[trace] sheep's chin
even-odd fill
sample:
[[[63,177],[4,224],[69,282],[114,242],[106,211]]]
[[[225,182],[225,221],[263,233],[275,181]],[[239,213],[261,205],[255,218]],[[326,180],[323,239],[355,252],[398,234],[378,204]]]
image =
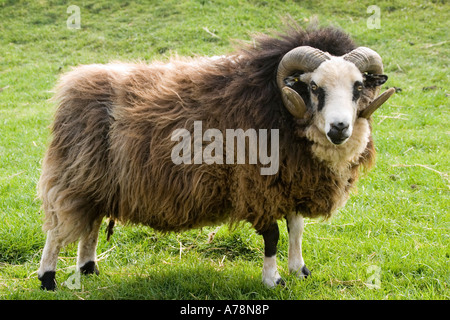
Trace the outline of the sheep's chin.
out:
[[[349,168],[353,164],[357,162],[360,156],[364,151],[369,141],[370,133],[370,129],[368,121],[362,118],[359,118],[355,121],[352,135],[345,141],[341,144],[337,145],[328,140],[328,137],[318,129],[318,127],[314,124],[307,128],[306,133],[306,138],[313,142],[311,149],[314,156],[321,161],[325,162],[334,172],[341,172]]]

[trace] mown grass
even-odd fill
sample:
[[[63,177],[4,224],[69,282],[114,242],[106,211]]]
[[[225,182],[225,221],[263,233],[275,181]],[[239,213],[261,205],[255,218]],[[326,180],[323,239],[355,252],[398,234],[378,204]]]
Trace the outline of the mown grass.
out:
[[[450,299],[450,223],[449,170],[450,164],[448,63],[449,59],[449,4],[444,1],[320,1],[163,1],[73,1],[81,10],[81,30],[70,30],[66,26],[68,4],[64,1],[0,1],[0,299]],[[307,220],[303,244],[305,260],[313,275],[302,282],[287,273],[287,232],[284,224],[280,224],[279,269],[286,282],[285,286],[269,290],[261,284],[263,241],[247,224],[231,231],[227,226],[205,228],[178,234],[162,235],[142,226],[117,226],[111,241],[107,242],[102,228],[98,249],[100,276],[82,277],[80,287],[72,289],[62,284],[74,274],[76,245],[69,246],[62,251],[57,276],[60,287],[56,292],[40,291],[36,273],[45,238],[41,230],[42,216],[39,212],[39,201],[35,200],[40,164],[49,136],[48,128],[55,107],[48,101],[58,76],[75,65],[120,60],[126,61],[164,59],[171,55],[215,55],[232,51],[233,39],[249,41],[251,33],[279,30],[287,13],[305,27],[316,14],[321,24],[343,27],[361,45],[372,47],[382,55],[389,80],[386,85],[402,89],[374,117],[373,127],[378,155],[376,167],[358,182],[358,191],[330,222]],[[369,29],[367,7],[374,4],[380,7],[381,29]],[[372,277],[379,271],[380,289],[371,288]],[[208,235],[214,231],[218,232],[211,242]]]

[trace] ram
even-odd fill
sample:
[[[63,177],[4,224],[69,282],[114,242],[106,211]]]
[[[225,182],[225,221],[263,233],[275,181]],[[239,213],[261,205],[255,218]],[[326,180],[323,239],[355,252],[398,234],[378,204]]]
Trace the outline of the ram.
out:
[[[38,188],[45,216],[43,228],[47,235],[38,275],[43,289],[56,289],[55,273],[59,251],[67,244],[79,240],[77,266],[83,274],[97,273],[96,250],[99,229],[104,218],[109,218],[108,233],[112,233],[114,222],[143,224],[162,232],[180,231],[226,222],[238,227],[242,221],[249,222],[264,239],[265,250],[262,274],[263,282],[271,287],[283,282],[277,270],[276,255],[279,233],[277,221],[286,218],[289,232],[288,270],[302,278],[310,274],[302,257],[301,242],[305,218],[329,218],[336,209],[344,205],[361,169],[373,165],[375,153],[370,121],[371,114],[392,94],[393,88],[377,98],[381,85],[386,81],[380,56],[374,50],[356,46],[349,36],[341,30],[329,27],[304,30],[294,24],[278,35],[257,35],[251,45],[244,45],[231,54],[212,58],[204,57],[191,58],[173,57],[168,62],[138,63],[120,63],[81,66],[61,77],[55,96],[58,105],[51,130],[52,138],[44,159]],[[194,123],[200,122],[204,133],[209,129],[224,133],[228,129],[267,130],[267,145],[276,137],[278,158],[277,168],[270,174],[261,175],[262,162],[224,163],[173,163],[173,149],[180,142],[173,138],[173,133],[180,129],[194,134]],[[238,150],[223,148],[224,158]],[[259,151],[246,144],[246,154]]]

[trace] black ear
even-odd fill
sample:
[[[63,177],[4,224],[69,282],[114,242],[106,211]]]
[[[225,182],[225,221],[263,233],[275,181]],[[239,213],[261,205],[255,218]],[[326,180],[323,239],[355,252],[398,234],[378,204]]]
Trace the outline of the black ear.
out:
[[[296,72],[291,75],[287,77],[284,79],[285,85],[291,88],[297,92],[299,94],[300,94],[305,101],[309,101],[308,100],[307,98],[309,93],[308,89],[308,85],[301,81],[300,76],[304,73],[302,72]]]
[[[300,72],[296,72],[291,75],[285,78],[284,81],[285,85],[286,85],[291,88],[293,88],[296,84],[297,86],[299,81],[300,83],[300,77],[302,73]]]
[[[388,77],[386,75],[380,74],[364,74],[363,76],[364,82],[364,86],[367,87],[374,87],[379,86],[383,84],[387,81]]]

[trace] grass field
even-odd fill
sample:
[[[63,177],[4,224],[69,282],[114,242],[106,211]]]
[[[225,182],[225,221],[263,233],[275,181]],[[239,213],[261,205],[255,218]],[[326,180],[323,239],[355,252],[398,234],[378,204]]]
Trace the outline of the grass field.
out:
[[[21,1],[0,0],[0,299],[391,299],[450,299],[450,169],[449,55],[450,6],[447,1],[240,1],[236,0],[202,1]],[[374,115],[374,137],[378,154],[376,167],[358,182],[358,190],[331,221],[306,220],[302,254],[313,276],[302,281],[287,273],[287,233],[285,223],[280,223],[281,234],[278,257],[279,271],[286,282],[284,287],[268,289],[260,282],[264,242],[248,225],[230,231],[227,226],[205,228],[178,234],[162,235],[149,228],[138,226],[116,227],[111,241],[107,242],[102,228],[98,249],[100,276],[80,277],[74,272],[76,245],[70,245],[61,252],[57,275],[59,290],[52,292],[40,291],[36,272],[46,236],[41,230],[40,202],[35,200],[41,160],[47,144],[54,106],[48,101],[58,76],[75,65],[119,60],[123,61],[165,59],[171,55],[213,55],[231,52],[233,39],[249,40],[251,33],[282,29],[282,19],[288,13],[304,27],[316,16],[321,24],[339,26],[352,35],[358,44],[370,47],[381,53],[389,79],[385,86],[399,88],[398,93]],[[70,15],[67,11],[69,5],[80,6],[81,29],[68,29],[66,22]],[[371,4],[379,7],[379,28],[369,28],[377,15],[366,10]],[[210,232],[217,232],[212,241],[208,241]]]

